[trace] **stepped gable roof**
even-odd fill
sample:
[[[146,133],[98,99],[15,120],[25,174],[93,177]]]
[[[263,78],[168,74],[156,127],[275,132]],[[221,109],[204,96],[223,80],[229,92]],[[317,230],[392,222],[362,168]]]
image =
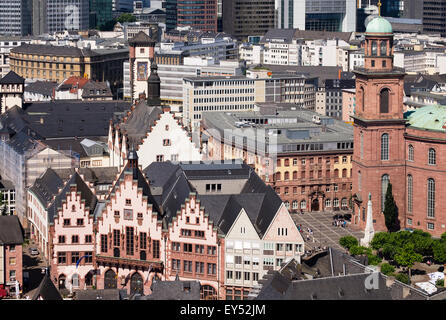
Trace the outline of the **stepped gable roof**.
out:
[[[17,216],[13,215],[8,215],[6,216],[0,216],[0,245],[9,244],[19,245],[23,244],[24,240],[24,231],[22,226]]]
[[[23,78],[13,71],[9,71],[4,77],[0,79],[0,84],[24,84],[25,80],[24,78]]]
[[[46,274],[42,280],[38,287],[33,293],[31,299],[34,300],[63,300],[63,299],[60,293],[57,289],[53,282],[51,281],[50,276]]]
[[[126,120],[120,124],[120,128],[127,134],[128,138],[128,143],[138,145],[141,143],[141,139],[146,137],[146,134],[154,124],[155,122],[163,112],[161,107],[155,106],[149,106],[146,101],[140,101],[135,107]]]
[[[44,96],[53,96],[53,88],[54,90],[57,86],[57,82],[46,81],[38,81],[31,83],[25,87],[25,92],[35,93],[36,94],[40,94]]]
[[[148,200],[148,203],[153,205],[153,212],[161,213],[161,211],[154,197],[151,192],[151,189],[149,183],[141,170],[137,168],[134,173],[133,168],[129,168],[129,162],[127,162],[121,172],[118,178],[115,182],[106,200],[110,200],[112,193],[115,193],[116,189],[119,185],[121,179],[124,180],[124,176],[127,174],[133,175],[133,180],[136,180],[137,184],[137,188],[142,188],[142,196],[147,196]]]
[[[97,201],[97,197],[93,193],[90,188],[76,171],[71,177],[65,184],[63,188],[60,193],[58,193],[48,209],[48,218],[51,223],[54,221],[54,217],[58,214],[57,210],[62,206],[62,201],[66,199],[66,194],[70,192],[70,188],[72,185],[76,185],[77,191],[81,193],[81,200],[85,200],[85,207],[88,207],[90,211],[90,214],[93,214]]]

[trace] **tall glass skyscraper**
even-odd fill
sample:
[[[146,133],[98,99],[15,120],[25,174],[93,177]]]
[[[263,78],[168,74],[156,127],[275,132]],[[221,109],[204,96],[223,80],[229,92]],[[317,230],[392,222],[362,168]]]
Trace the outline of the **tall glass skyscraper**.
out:
[[[31,34],[31,26],[32,4],[32,0],[0,0],[0,35],[17,36],[23,36]]]
[[[351,32],[356,30],[356,11],[357,5],[356,0],[327,0],[323,1],[317,0],[276,0],[275,6],[276,12],[276,27],[282,29],[318,30],[319,31],[336,31]]]
[[[217,0],[209,0],[205,1],[199,0],[166,0],[166,29],[171,30],[180,27],[186,27],[188,26],[195,29],[206,31],[217,32]]]

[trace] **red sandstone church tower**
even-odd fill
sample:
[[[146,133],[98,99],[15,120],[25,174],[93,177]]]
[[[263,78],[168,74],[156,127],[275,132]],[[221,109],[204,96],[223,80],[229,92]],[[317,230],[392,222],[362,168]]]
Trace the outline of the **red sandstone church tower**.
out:
[[[389,182],[394,186],[393,193],[399,212],[400,226],[404,228],[405,198],[405,148],[404,144],[405,120],[403,116],[403,97],[404,71],[393,66],[393,33],[391,25],[387,20],[378,16],[369,23],[366,30],[365,51],[365,62],[364,67],[355,69],[356,79],[356,107],[354,121],[353,185],[354,215],[352,222],[364,229],[366,222],[366,209],[369,191],[372,195],[374,229],[378,231],[387,231],[383,213],[386,190]]]

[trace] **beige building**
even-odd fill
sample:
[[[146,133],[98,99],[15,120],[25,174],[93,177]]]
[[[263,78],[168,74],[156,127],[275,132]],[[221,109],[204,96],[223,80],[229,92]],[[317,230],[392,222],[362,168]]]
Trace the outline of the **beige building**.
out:
[[[252,72],[247,76],[188,77],[183,79],[183,115],[184,123],[192,128],[193,131],[198,130],[200,125],[201,117],[202,112],[241,111],[249,111],[254,109],[255,103],[269,102],[286,103],[291,103],[299,107],[307,109],[314,110],[315,106],[315,97],[316,83],[315,79],[306,77],[301,75],[285,74],[272,75],[268,70],[260,70],[257,72]]]

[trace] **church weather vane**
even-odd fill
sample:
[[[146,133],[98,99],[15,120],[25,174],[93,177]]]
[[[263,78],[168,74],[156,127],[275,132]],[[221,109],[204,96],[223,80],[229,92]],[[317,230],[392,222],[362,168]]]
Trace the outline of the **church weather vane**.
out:
[[[381,15],[381,7],[382,5],[381,0],[379,0],[377,5],[378,7],[378,11],[380,17]]]

